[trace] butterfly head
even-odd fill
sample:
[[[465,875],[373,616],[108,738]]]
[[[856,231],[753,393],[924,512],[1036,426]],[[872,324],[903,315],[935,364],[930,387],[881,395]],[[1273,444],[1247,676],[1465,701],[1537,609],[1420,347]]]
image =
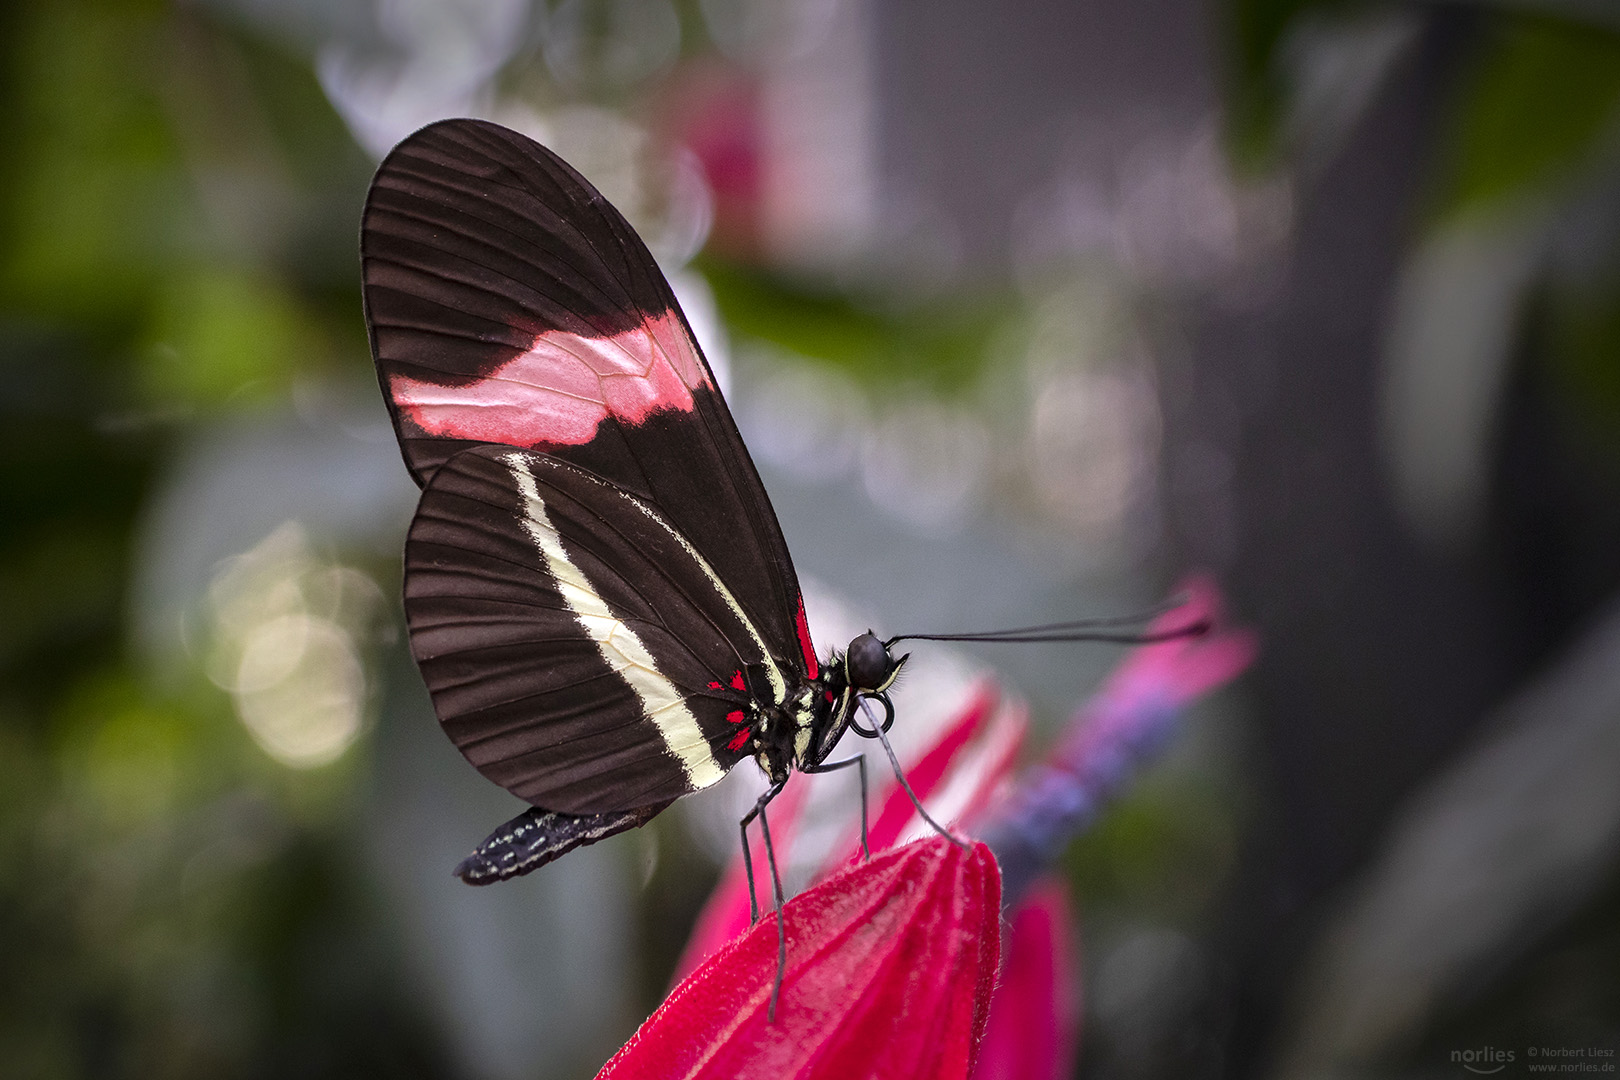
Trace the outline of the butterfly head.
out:
[[[869,631],[853,639],[843,658],[844,673],[847,684],[857,694],[875,694],[885,692],[892,686],[909,654],[902,655],[897,661],[892,655],[886,643]]]
[[[794,753],[800,767],[814,767],[826,759],[849,726],[864,697],[875,697],[886,710],[885,730],[894,714],[886,693],[893,685],[909,654],[894,658],[887,644],[869,631],[854,639],[841,656],[835,652],[815,684],[811,706],[804,715]],[[864,733],[859,724],[854,723],[858,733]]]

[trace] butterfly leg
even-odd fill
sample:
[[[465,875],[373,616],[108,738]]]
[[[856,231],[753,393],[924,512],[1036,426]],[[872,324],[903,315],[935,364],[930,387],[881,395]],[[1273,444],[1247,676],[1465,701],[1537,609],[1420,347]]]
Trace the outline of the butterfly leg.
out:
[[[771,838],[764,800],[757,807],[772,879],[778,937],[778,963],[767,1015],[768,1022],[773,1022],[776,1007],[784,977],[786,956],[784,898]],[[785,780],[774,786],[769,796],[779,792]]]
[[[886,734],[893,717],[893,706],[885,694],[879,693],[861,697],[861,706],[869,721],[873,722],[872,734],[865,737],[876,737],[881,743],[891,764],[896,779],[911,801],[920,817],[936,831],[964,851],[968,846],[960,838],[940,824],[929,814],[907,781]],[[871,711],[867,697],[877,697],[887,709],[888,722],[879,726]],[[864,729],[857,729],[857,734],[865,734]]]
[[[868,782],[864,755],[858,755],[835,762],[825,763],[801,769],[807,774],[828,773],[854,765],[858,767],[860,779],[861,807],[861,844],[864,857],[869,862],[871,853],[868,841]]]
[[[749,825],[757,816],[761,821],[778,909],[780,909],[782,892],[767,825],[764,815],[765,808],[781,791],[787,782],[785,777],[773,784],[759,799],[753,808],[741,819],[740,826],[742,848],[750,902],[751,916],[750,924],[757,923],[760,917],[749,842],[747,831]]]

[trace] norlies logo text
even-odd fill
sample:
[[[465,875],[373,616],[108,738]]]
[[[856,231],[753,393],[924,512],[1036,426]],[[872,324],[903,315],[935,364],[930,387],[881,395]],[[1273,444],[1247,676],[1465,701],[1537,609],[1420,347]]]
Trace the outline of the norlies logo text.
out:
[[[1481,1075],[1491,1075],[1502,1071],[1507,1065],[1515,1060],[1515,1051],[1486,1046],[1477,1049],[1457,1050],[1451,1051],[1451,1061],[1462,1066],[1471,1072]]]

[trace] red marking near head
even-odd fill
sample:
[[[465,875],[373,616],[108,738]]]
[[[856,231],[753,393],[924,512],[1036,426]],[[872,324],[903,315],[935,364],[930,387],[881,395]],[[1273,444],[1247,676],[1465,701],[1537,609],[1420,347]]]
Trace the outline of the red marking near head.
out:
[[[732,676],[730,682],[731,687],[736,690],[742,691],[746,689],[746,683],[742,671],[737,669]]]
[[[727,714],[727,721],[733,724],[740,724],[744,722],[745,718],[744,712],[740,710],[734,710]]]
[[[819,676],[819,668],[814,647],[810,635],[802,595],[798,599],[796,618],[796,629],[808,676],[813,680]]]
[[[824,693],[824,697],[827,702],[833,702],[835,699],[835,694],[830,690],[826,690]]]
[[[743,728],[726,744],[729,750],[736,751],[746,744],[751,734],[751,728]]]
[[[397,374],[389,378],[389,393],[401,413],[427,435],[517,446],[578,445],[589,442],[606,416],[635,425],[662,410],[691,411],[694,407],[693,390],[710,385],[697,353],[677,315],[672,310],[648,320],[636,329],[607,337],[586,337],[554,329],[538,335],[529,350],[469,384],[454,387]]]

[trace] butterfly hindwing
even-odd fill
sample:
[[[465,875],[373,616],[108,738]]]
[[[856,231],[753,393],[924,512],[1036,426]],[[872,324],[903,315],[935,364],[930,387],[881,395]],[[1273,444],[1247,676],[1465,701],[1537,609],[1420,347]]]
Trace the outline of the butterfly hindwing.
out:
[[[482,773],[534,805],[576,816],[658,805],[712,783],[747,753],[754,697],[780,705],[789,687],[760,630],[701,554],[655,508],[603,478],[548,454],[482,445],[462,452],[437,468],[424,491],[406,543],[406,610],[412,646],[447,734]]]
[[[422,484],[461,450],[484,443],[534,449],[581,466],[658,511],[720,575],[754,621],[771,654],[815,677],[817,667],[791,562],[774,513],[720,392],[660,269],[623,217],[562,159],[520,134],[482,121],[452,120],[431,125],[402,142],[381,165],[370,191],[362,227],[363,282],[374,357],[407,465]]]

